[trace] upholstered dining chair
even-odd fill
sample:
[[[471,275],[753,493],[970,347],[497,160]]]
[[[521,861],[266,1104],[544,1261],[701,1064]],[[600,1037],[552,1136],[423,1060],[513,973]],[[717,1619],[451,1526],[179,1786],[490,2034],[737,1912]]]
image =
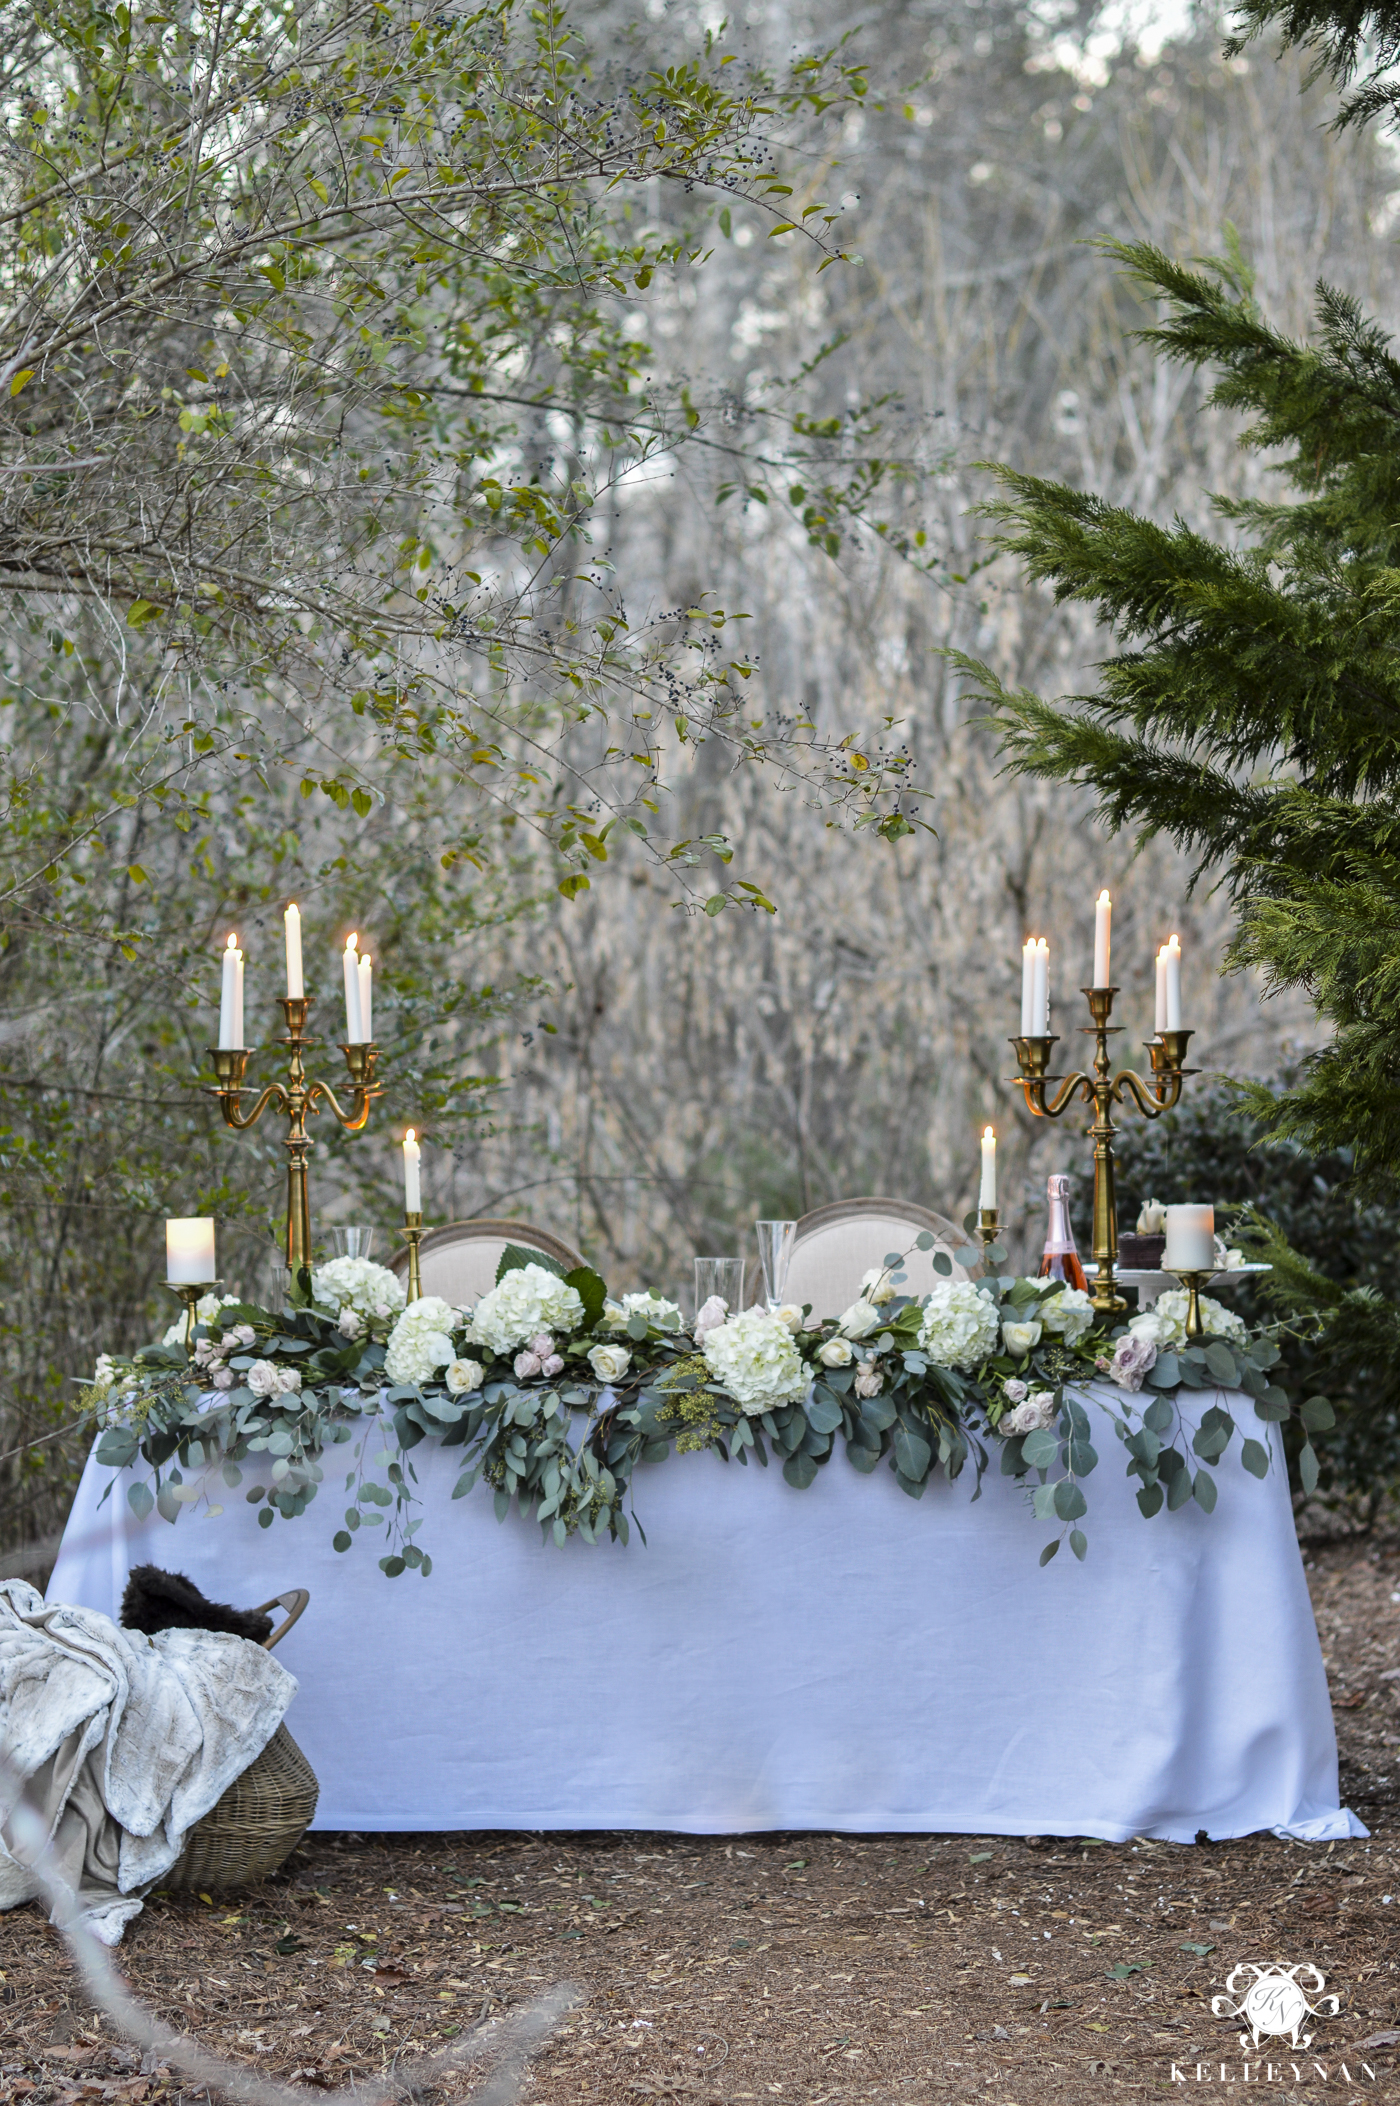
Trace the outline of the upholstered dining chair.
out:
[[[481,1218],[450,1223],[424,1232],[420,1244],[420,1274],[423,1294],[440,1296],[456,1308],[472,1305],[494,1285],[499,1258],[508,1243],[542,1253],[570,1271],[586,1263],[580,1254],[556,1235],[520,1220]],[[406,1281],[409,1251],[403,1246],[389,1259],[390,1269]]]
[[[816,1209],[799,1219],[784,1297],[790,1302],[811,1305],[814,1314],[824,1317],[841,1314],[857,1297],[862,1276],[869,1268],[882,1266],[888,1254],[908,1252],[903,1268],[908,1278],[898,1291],[923,1296],[939,1278],[967,1279],[969,1273],[952,1257],[968,1240],[952,1221],[919,1205],[899,1199],[874,1197],[843,1200]],[[931,1259],[940,1248],[953,1260],[951,1275],[936,1273]],[[926,1230],[936,1239],[931,1250],[913,1248],[917,1236]]]

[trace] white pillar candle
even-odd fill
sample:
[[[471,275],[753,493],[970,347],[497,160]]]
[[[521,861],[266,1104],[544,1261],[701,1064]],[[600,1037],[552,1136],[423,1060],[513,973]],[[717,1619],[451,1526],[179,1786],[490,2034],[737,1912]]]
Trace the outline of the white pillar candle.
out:
[[[365,1034],[361,1028],[359,990],[359,967],[356,932],[350,932],[342,959],[347,1044],[358,1044],[364,1041]]]
[[[409,1128],[406,1133],[403,1143],[405,1198],[405,1209],[408,1214],[421,1213],[420,1146],[415,1137],[414,1129]]]
[[[216,1278],[215,1251],[215,1222],[210,1218],[179,1218],[166,1221],[167,1281],[173,1285],[211,1285]]]
[[[1032,1035],[1049,1035],[1048,946],[1048,939],[1038,939],[1035,952],[1032,1006]]]
[[[236,934],[230,933],[223,956],[218,1044],[220,1050],[233,1048],[241,1042],[236,1035],[237,962],[238,958]]]
[[[1155,964],[1156,983],[1155,996],[1155,1013],[1154,1030],[1159,1033],[1167,1027],[1166,968],[1167,948],[1164,944],[1157,953]]]
[[[1096,904],[1093,988],[1100,989],[1110,986],[1110,951],[1111,901],[1109,892],[1105,889],[1100,894]]]
[[[1034,983],[1036,940],[1030,937],[1023,946],[1022,959],[1021,1007],[1021,1036],[1031,1035],[1035,1030],[1034,1013]]]
[[[234,1023],[233,1048],[241,1050],[245,1048],[244,1023],[244,954],[241,948],[235,951]]]
[[[372,960],[368,953],[359,958],[358,969],[359,1013],[363,1042],[368,1043],[373,1040],[372,1015]]]
[[[979,1207],[984,1210],[995,1210],[997,1205],[996,1170],[996,1141],[993,1127],[989,1125],[985,1128],[981,1143],[981,1179],[979,1195]]]
[[[1166,1207],[1166,1240],[1163,1263],[1167,1271],[1214,1271],[1215,1265],[1213,1206],[1183,1204]]]
[[[1181,1030],[1181,995],[1180,978],[1181,948],[1177,935],[1173,934],[1163,953],[1165,970],[1164,975],[1165,1027],[1170,1030]]]
[[[302,998],[304,993],[301,934],[301,918],[296,904],[289,904],[285,911],[286,962],[287,994],[289,998]]]

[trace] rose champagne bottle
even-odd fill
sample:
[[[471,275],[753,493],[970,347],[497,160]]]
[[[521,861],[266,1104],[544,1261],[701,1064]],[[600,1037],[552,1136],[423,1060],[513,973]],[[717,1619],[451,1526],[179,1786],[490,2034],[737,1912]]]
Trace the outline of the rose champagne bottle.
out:
[[[1088,1282],[1077,1252],[1069,1211],[1068,1195],[1069,1178],[1062,1174],[1052,1174],[1048,1180],[1048,1221],[1047,1234],[1039,1270],[1039,1277],[1063,1280],[1067,1285],[1087,1292]]]

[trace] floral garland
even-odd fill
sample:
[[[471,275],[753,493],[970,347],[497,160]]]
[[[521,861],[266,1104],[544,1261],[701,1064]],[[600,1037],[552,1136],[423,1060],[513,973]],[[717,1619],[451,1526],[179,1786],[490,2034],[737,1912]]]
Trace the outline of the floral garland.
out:
[[[842,1440],[848,1460],[866,1474],[886,1460],[903,1490],[918,1499],[937,1468],[955,1480],[971,1461],[978,1485],[995,1449],[1003,1472],[1024,1482],[1034,1518],[1058,1524],[1042,1564],[1066,1541],[1084,1557],[1085,1481],[1098,1462],[1078,1387],[1106,1377],[1122,1400],[1110,1414],[1144,1513],[1217,1503],[1214,1471],[1239,1429],[1243,1467],[1262,1478],[1270,1456],[1217,1401],[1189,1435],[1180,1407],[1183,1391],[1242,1390],[1262,1421],[1300,1421],[1304,1488],[1317,1483],[1310,1433],[1333,1423],[1329,1404],[1314,1397],[1296,1410],[1270,1375],[1279,1357],[1276,1326],[1250,1333],[1234,1313],[1202,1297],[1203,1344],[1185,1342],[1186,1293],[1171,1293],[1125,1323],[1104,1324],[1084,1292],[1035,1278],[953,1279],[946,1253],[933,1255],[941,1277],[922,1299],[910,1297],[900,1255],[865,1276],[858,1299],[838,1318],[821,1320],[799,1306],[734,1312],[712,1299],[687,1331],[676,1303],[646,1292],[613,1299],[588,1267],[565,1275],[537,1253],[509,1247],[494,1286],[466,1313],[431,1295],[405,1307],[402,1284],[386,1268],[348,1258],[305,1272],[281,1312],[214,1295],[202,1299],[188,1352],[179,1324],[128,1360],[103,1356],[87,1399],[102,1428],[96,1459],[116,1472],[143,1458],[154,1474],[127,1487],[132,1511],[176,1520],[183,1507],[207,1500],[211,1469],[258,1510],[261,1526],[302,1515],[323,1486],[331,1449],[350,1448],[339,1550],[348,1551],[365,1530],[384,1529],[383,1572],[431,1571],[431,1555],[420,1546],[413,1450],[425,1437],[464,1451],[454,1499],[485,1481],[502,1521],[515,1503],[556,1539],[630,1539],[627,1511],[637,1464],[707,1446],[740,1463],[779,1461],[788,1484],[809,1487]]]

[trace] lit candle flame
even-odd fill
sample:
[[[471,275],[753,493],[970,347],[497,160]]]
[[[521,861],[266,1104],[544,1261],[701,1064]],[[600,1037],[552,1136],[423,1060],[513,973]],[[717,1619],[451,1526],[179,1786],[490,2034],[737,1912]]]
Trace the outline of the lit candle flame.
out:
[[[415,1139],[415,1130],[411,1127],[406,1130],[405,1139],[405,1143],[412,1143]]]

